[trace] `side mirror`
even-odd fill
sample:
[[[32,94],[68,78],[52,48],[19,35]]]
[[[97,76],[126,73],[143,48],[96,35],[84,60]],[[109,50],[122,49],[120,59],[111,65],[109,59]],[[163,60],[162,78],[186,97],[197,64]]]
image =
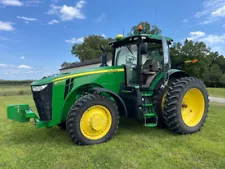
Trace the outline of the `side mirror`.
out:
[[[108,66],[107,63],[107,54],[105,48],[101,45],[100,44],[100,48],[102,52],[101,60],[101,64],[100,67],[107,66]]]
[[[103,53],[107,53],[106,52],[105,48],[101,45],[100,44],[100,48]]]
[[[141,48],[140,46],[141,54],[147,54],[148,50],[148,46],[147,43],[141,43]]]

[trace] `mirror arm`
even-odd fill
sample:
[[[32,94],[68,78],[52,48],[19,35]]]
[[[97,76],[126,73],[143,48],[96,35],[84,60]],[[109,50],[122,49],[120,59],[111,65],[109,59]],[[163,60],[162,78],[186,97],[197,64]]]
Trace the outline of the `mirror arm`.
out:
[[[100,67],[107,66],[108,66],[107,63],[107,55],[106,51],[102,45],[100,45],[100,49],[102,50],[101,63]]]

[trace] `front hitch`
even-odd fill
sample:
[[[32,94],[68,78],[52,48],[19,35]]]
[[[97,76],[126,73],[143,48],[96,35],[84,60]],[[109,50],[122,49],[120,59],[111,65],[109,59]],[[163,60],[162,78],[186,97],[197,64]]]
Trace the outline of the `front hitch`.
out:
[[[24,104],[15,104],[13,105],[8,105],[7,108],[7,113],[8,119],[19,122],[26,123],[24,122],[29,122],[31,118],[33,118],[35,123],[36,128],[47,127],[46,123],[40,120],[37,115],[33,112],[29,106],[30,105]]]

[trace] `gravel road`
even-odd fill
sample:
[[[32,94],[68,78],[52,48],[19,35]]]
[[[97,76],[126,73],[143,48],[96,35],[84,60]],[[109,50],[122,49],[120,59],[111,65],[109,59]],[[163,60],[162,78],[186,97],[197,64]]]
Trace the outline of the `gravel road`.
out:
[[[225,98],[213,97],[209,97],[210,102],[223,103],[225,104]]]

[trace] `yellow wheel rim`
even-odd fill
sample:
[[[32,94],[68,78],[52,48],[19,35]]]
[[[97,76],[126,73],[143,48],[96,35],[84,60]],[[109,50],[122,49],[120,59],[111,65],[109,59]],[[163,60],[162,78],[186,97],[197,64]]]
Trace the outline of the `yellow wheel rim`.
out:
[[[112,123],[112,118],[110,112],[106,107],[99,105],[95,105],[86,110],[82,116],[80,122],[80,128],[83,135],[87,138],[91,140],[95,140],[100,139],[106,135],[109,131]]]
[[[186,125],[192,127],[196,126],[201,120],[203,116],[204,113],[205,103],[204,97],[202,93],[199,89],[195,88],[188,90],[184,97],[182,103],[181,111],[182,117],[183,120]]]

